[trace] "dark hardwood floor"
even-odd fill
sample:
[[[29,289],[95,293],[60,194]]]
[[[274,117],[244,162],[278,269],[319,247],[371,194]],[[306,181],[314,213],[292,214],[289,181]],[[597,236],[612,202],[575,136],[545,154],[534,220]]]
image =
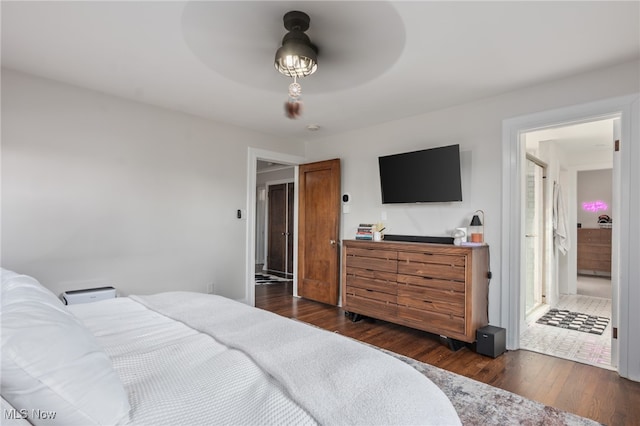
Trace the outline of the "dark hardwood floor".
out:
[[[616,372],[523,350],[509,351],[495,359],[478,354],[466,347],[454,352],[440,342],[439,336],[381,321],[365,320],[355,323],[351,322],[340,308],[292,297],[292,284],[286,284],[256,286],[256,306],[263,309],[357,339],[503,389],[560,409],[610,425],[640,425],[640,383],[620,378]]]

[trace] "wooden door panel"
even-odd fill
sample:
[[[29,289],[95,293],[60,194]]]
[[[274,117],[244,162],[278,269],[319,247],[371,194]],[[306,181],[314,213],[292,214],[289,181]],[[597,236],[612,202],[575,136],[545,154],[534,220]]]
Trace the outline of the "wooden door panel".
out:
[[[294,200],[295,194],[294,187],[294,183],[287,183],[287,229],[286,233],[287,237],[287,261],[286,272],[292,276],[293,272],[294,234]]]
[[[304,164],[299,167],[299,198],[298,293],[302,297],[334,305],[338,305],[339,295],[339,276],[340,272],[338,240],[340,217],[340,159],[335,159],[314,163]]]
[[[268,198],[268,244],[267,267],[268,270],[281,272],[285,272],[286,226],[286,221],[285,210],[287,193],[285,184],[269,185]]]

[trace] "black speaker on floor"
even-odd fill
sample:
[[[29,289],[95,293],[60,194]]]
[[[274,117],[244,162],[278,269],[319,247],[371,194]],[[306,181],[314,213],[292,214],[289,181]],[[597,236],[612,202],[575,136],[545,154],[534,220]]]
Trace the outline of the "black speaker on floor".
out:
[[[477,353],[495,358],[506,351],[506,329],[489,325],[476,330],[476,337],[476,351]]]

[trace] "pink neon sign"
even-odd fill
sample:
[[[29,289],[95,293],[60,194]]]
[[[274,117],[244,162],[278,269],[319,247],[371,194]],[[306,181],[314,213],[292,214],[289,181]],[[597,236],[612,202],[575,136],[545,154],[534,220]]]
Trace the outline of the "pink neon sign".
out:
[[[589,202],[584,202],[582,203],[582,207],[584,211],[592,212],[607,211],[608,209],[608,204],[603,201],[599,200],[595,201]]]

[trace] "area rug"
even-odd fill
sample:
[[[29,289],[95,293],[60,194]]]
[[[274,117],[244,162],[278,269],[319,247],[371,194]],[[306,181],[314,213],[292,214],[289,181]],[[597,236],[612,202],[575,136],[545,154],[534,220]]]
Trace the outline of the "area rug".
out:
[[[438,386],[450,400],[464,426],[487,426],[491,425],[502,426],[518,425],[525,426],[603,426],[603,424],[529,399],[516,394],[442,369],[353,338],[347,337],[365,345],[381,351],[410,365]],[[312,324],[301,321],[309,326],[319,328]],[[295,321],[300,321],[294,318],[290,318]]]
[[[520,348],[531,351],[611,370],[616,370],[611,361],[611,328],[609,325],[601,335],[596,334],[571,331],[573,330],[557,327],[552,327],[534,322],[538,319],[534,317],[521,332],[520,339]],[[578,295],[561,295],[555,308],[567,310],[573,312],[581,312],[602,317],[611,317],[611,299]]]
[[[573,312],[563,309],[554,309],[549,310],[546,314],[539,318],[536,322],[540,324],[552,326],[599,335],[603,333],[609,322],[609,318],[605,317],[585,314],[577,312]]]
[[[546,426],[594,426],[602,424],[592,420],[545,405],[518,395],[439,368],[383,349],[376,348],[410,365],[432,381],[449,397],[460,418],[463,425],[522,425],[531,426],[535,425]]]
[[[284,283],[292,280],[273,275],[261,273],[255,273],[255,285],[262,285],[273,284]]]

